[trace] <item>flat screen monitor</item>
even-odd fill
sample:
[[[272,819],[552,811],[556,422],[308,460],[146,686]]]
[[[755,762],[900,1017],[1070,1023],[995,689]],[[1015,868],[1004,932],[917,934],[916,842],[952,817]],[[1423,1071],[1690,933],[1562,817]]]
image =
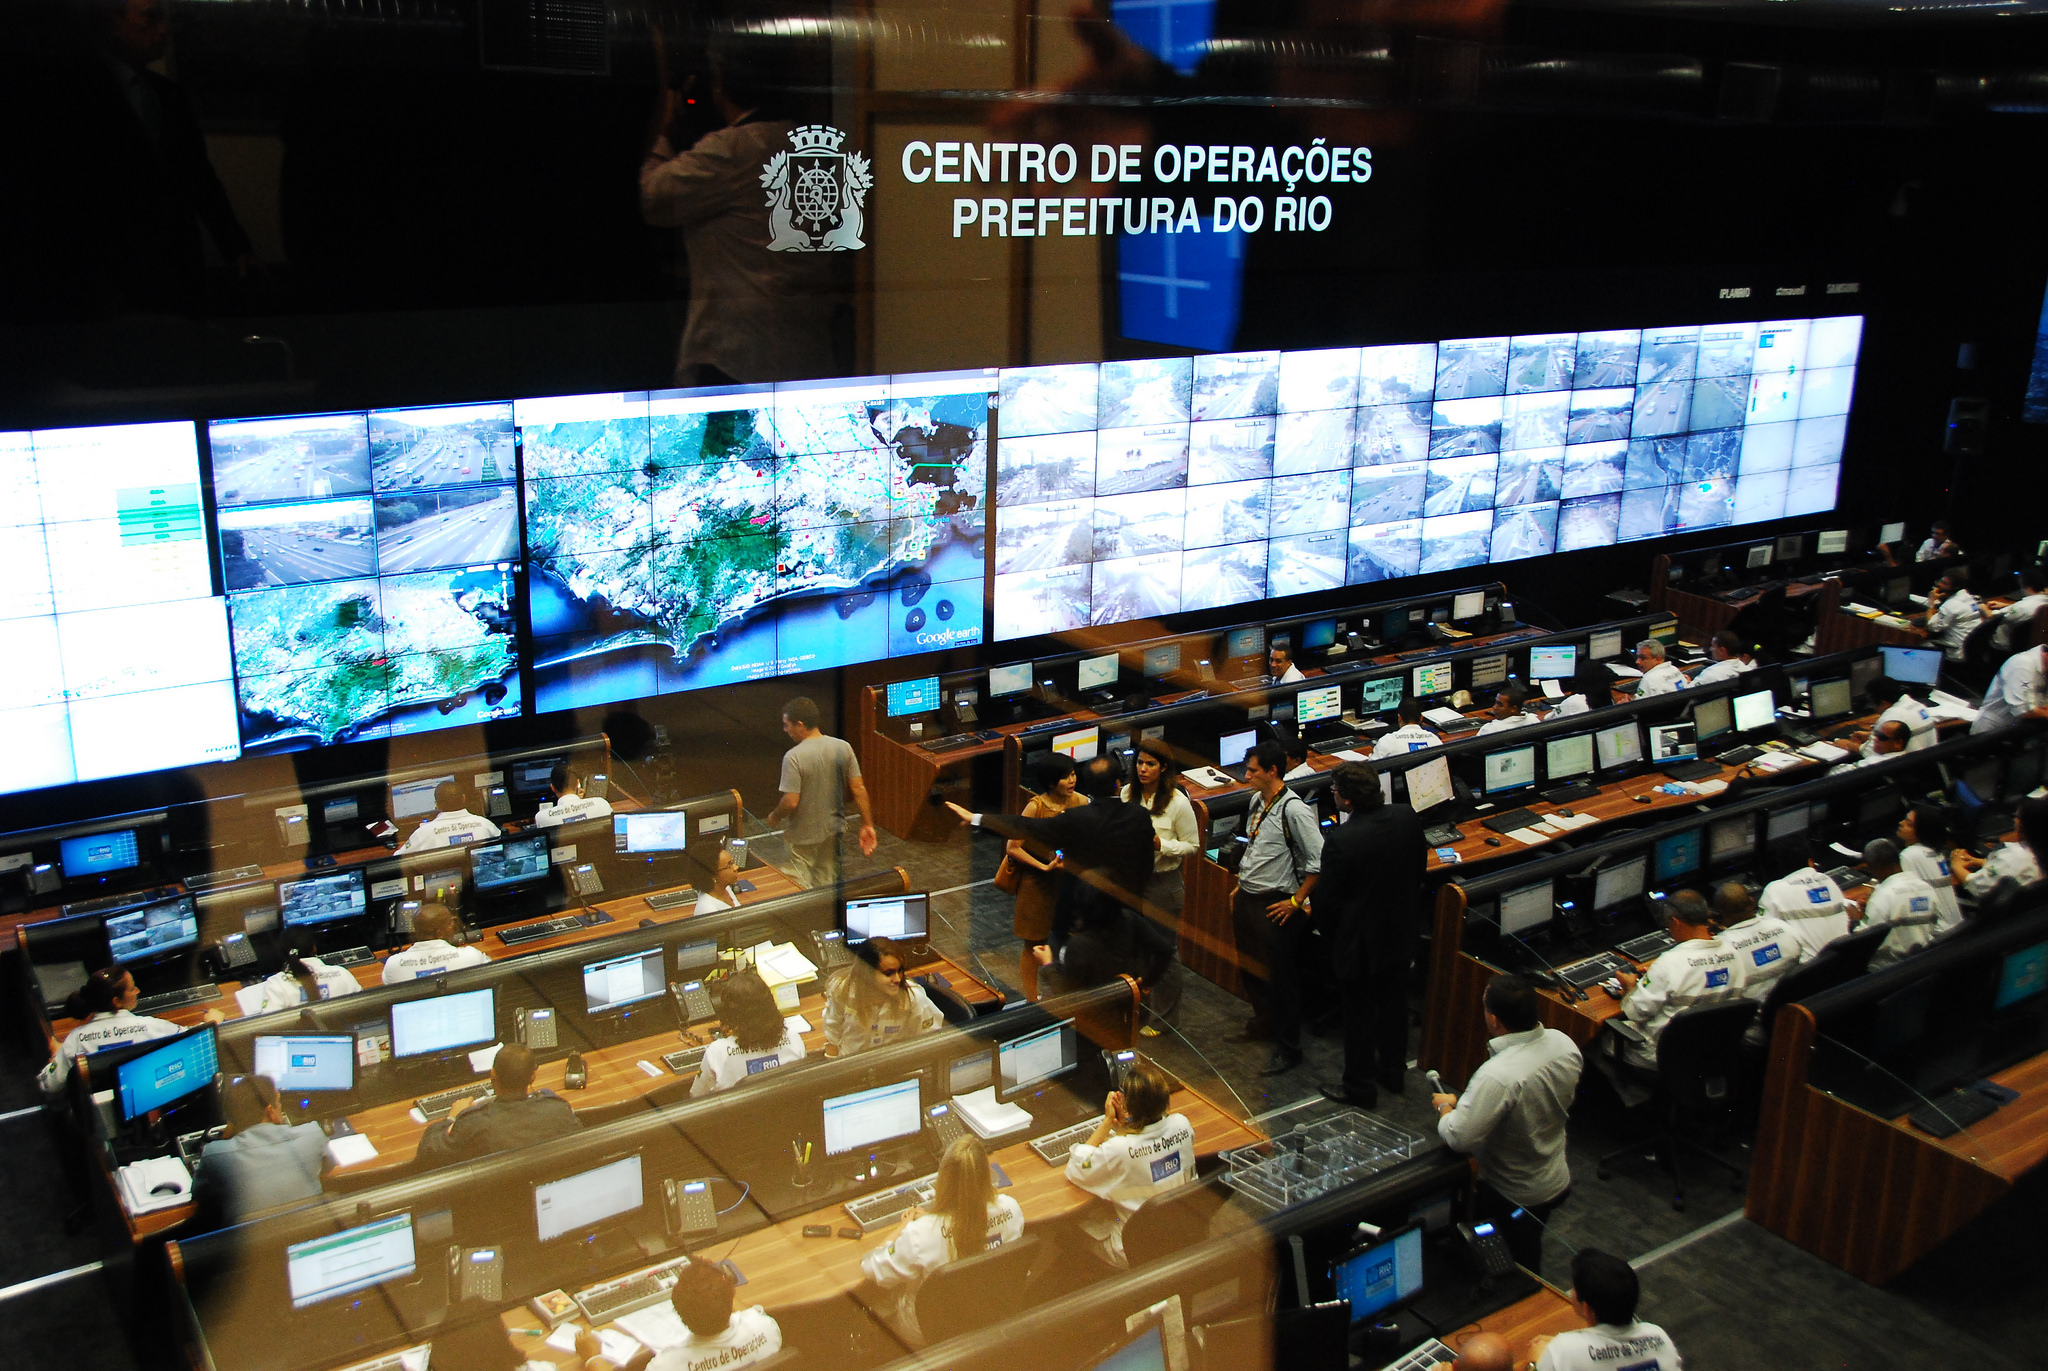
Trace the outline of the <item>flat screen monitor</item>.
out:
[[[1230,630],[1226,635],[1225,658],[1231,661],[1264,658],[1266,651],[1266,631],[1262,624]]]
[[[848,1094],[824,1098],[822,1105],[822,1136],[827,1157],[863,1151],[918,1134],[923,1118],[921,1091],[918,1078],[914,1078]]]
[[[1671,880],[1698,870],[1701,863],[1701,831],[1697,828],[1658,839],[1654,850],[1654,879],[1660,885]]]
[[[253,1040],[252,1059],[254,1073],[266,1077],[284,1094],[353,1091],[357,1044],[353,1034],[330,1035],[262,1035]]]
[[[668,986],[665,971],[665,949],[657,948],[585,964],[581,967],[587,1012],[594,1015],[606,1013],[655,998],[667,992]]]
[[[1779,536],[1776,540],[1776,560],[1781,563],[1797,560],[1803,555],[1803,535],[1794,535]]]
[[[185,1098],[211,1084],[219,1070],[214,1026],[209,1025],[180,1035],[121,1063],[116,1070],[116,1093],[120,1119],[130,1122]]]
[[[1502,684],[1508,679],[1508,654],[1502,653],[1472,658],[1471,663],[1471,689],[1477,690]]]
[[[1732,701],[1733,724],[1735,731],[1746,734],[1771,728],[1776,718],[1775,698],[1772,690],[1764,689],[1735,696]]]
[[[641,1156],[635,1153],[558,1180],[535,1184],[533,1192],[537,1240],[545,1243],[596,1228],[604,1222],[641,1209],[645,1201]]]
[[[1415,1299],[1423,1290],[1423,1230],[1419,1225],[1343,1258],[1330,1268],[1336,1297],[1350,1303],[1350,1316],[1354,1326],[1373,1321],[1380,1314],[1393,1306]]]
[[[1335,641],[1336,627],[1335,618],[1310,621],[1301,627],[1301,645],[1304,651],[1321,649],[1333,646]]]
[[[1802,804],[1771,812],[1766,817],[1766,843],[1773,846],[1803,842],[1809,829],[1811,809],[1809,805]]]
[[[1361,716],[1390,712],[1398,707],[1404,694],[1405,680],[1399,675],[1366,681],[1361,684],[1361,696],[1358,711]]]
[[[1649,758],[1653,766],[1696,760],[1698,755],[1694,726],[1689,722],[1666,724],[1649,726]]]
[[[287,928],[322,924],[363,914],[367,908],[362,870],[351,869],[295,881],[281,881],[278,885],[278,902],[281,923]]]
[[[1458,593],[1454,596],[1451,613],[1451,618],[1455,621],[1470,621],[1481,617],[1485,611],[1486,593],[1483,589]]]
[[[133,829],[121,829],[63,838],[59,842],[61,868],[67,879],[102,875],[138,867],[140,858],[137,832]]]
[[[1941,650],[1890,646],[1882,646],[1883,675],[1899,682],[1932,686],[1938,683],[1943,654]]]
[[[1847,552],[1849,535],[1847,529],[1822,531],[1817,536],[1815,547],[1816,555],[1837,555]]]
[[[1077,664],[1077,689],[1082,691],[1114,687],[1119,677],[1119,656],[1115,652],[1081,659]]]
[[[1076,762],[1091,760],[1098,754],[1100,743],[1100,727],[1093,725],[1057,733],[1052,737],[1051,750],[1066,755]]]
[[[396,1059],[436,1055],[487,1044],[496,1039],[495,991],[491,986],[474,990],[399,1002],[390,1005],[392,1055]]]
[[[198,923],[196,901],[188,896],[158,902],[107,916],[105,922],[110,954],[116,964],[126,964],[152,958],[194,946],[198,940]]]
[[[2005,1010],[2032,999],[2048,990],[2048,942],[2031,945],[2007,954],[2003,959],[1992,1007],[1994,1011]]]
[[[613,813],[615,854],[634,854],[684,851],[687,847],[689,824],[687,811],[666,811],[662,812]]]
[[[1675,617],[1652,623],[1649,627],[1647,636],[1657,639],[1668,647],[1678,641],[1679,629],[1678,622]]]
[[[1533,680],[1570,678],[1576,673],[1578,648],[1574,645],[1547,645],[1534,647],[1529,650],[1528,676]]]
[[[1707,854],[1709,864],[1717,867],[1749,860],[1756,851],[1756,817],[1753,813],[1717,820],[1709,824],[1707,831]]]
[[[1258,734],[1254,729],[1221,736],[1218,745],[1218,766],[1229,767],[1242,763],[1250,750],[1257,744]]]
[[[1411,616],[1407,607],[1387,611],[1382,622],[1382,633],[1384,641],[1388,644],[1392,644],[1403,638],[1408,632]]]
[[[1850,664],[1849,675],[1852,696],[1859,699],[1867,698],[1870,687],[1883,672],[1884,662],[1881,656],[1860,659]]]
[[[1882,544],[1895,544],[1903,540],[1905,536],[1905,522],[1892,522],[1881,525],[1877,541]]]
[[[298,1309],[412,1276],[417,1267],[412,1215],[400,1213],[336,1233],[286,1246],[286,1273],[292,1308]]]
[[[321,805],[322,822],[329,827],[357,820],[361,814],[358,797],[346,796],[323,801]],[[542,789],[544,793],[546,781],[544,777]],[[520,773],[515,767],[515,776]]]
[[[936,675],[909,680],[890,682],[887,687],[886,707],[888,718],[898,718],[931,712],[939,709],[941,697],[939,679]]]
[[[1170,1364],[1165,1347],[1162,1324],[1154,1322],[1094,1365],[1090,1371],[1166,1371]]]
[[[1033,681],[1033,662],[1023,662],[990,668],[988,674],[988,689],[991,699],[1025,692],[1031,689]]]
[[[1485,793],[1490,796],[1524,789],[1536,784],[1536,747],[1531,745],[1486,754],[1483,760],[1483,777]]]
[[[1305,725],[1336,718],[1341,715],[1341,687],[1335,685],[1304,690],[1298,694],[1296,701],[1296,719],[1298,724]]]
[[[437,812],[436,792],[441,784],[454,782],[456,778],[452,774],[391,784],[391,796],[390,817],[395,820],[431,816]]]
[[[1753,570],[1766,568],[1771,564],[1773,548],[1769,543],[1748,548],[1745,560],[1745,569]]]
[[[862,940],[879,937],[901,940],[916,940],[926,938],[928,931],[928,899],[925,892],[847,899],[844,906],[844,927],[849,937]]]
[[[1179,644],[1173,643],[1146,648],[1144,654],[1144,675],[1149,679],[1159,679],[1180,671],[1181,655]]]
[[[1454,688],[1454,678],[1453,663],[1445,661],[1419,665],[1412,669],[1412,694],[1418,698],[1426,698],[1450,693]]]
[[[545,878],[550,870],[550,837],[543,832],[470,848],[471,876],[474,888],[480,892],[514,887]]]
[[[1077,1042],[1073,1020],[1064,1020],[999,1044],[997,1050],[997,1090],[1001,1100],[1010,1100],[1074,1069],[1078,1065]]]
[[[1728,733],[1732,725],[1731,701],[1728,696],[1716,696],[1695,700],[1691,710],[1691,719],[1695,727],[1697,740],[1703,741]]]
[[[1500,927],[1503,934],[1515,936],[1549,922],[1555,912],[1553,882],[1545,880],[1502,893],[1499,902]]]
[[[948,1065],[947,1087],[949,1095],[956,1097],[974,1092],[991,1085],[993,1077],[992,1054],[985,1048],[951,1059]]]
[[[1595,874],[1592,902],[1595,913],[1609,910],[1640,897],[1645,888],[1649,854],[1638,854],[1602,868]]]
[[[1640,728],[1635,721],[1631,720],[1596,731],[1595,735],[1596,747],[1600,767],[1605,770],[1641,763],[1643,756]]]
[[[1816,721],[1844,716],[1853,711],[1853,690],[1846,677],[1812,681],[1809,687],[1812,718]]]
[[[714,937],[684,942],[676,948],[676,969],[680,972],[711,966],[720,960],[720,940]],[[841,936],[837,929],[823,935],[829,937]]]
[[[1451,800],[1454,795],[1448,760],[1439,756],[1408,769],[1404,775],[1411,809],[1419,814]]]
[[[1549,739],[1545,742],[1545,777],[1551,781],[1567,780],[1589,774],[1595,769],[1595,753],[1594,736],[1589,733]]]
[[[1598,630],[1589,635],[1588,657],[1596,661],[1603,661],[1621,657],[1623,650],[1623,633],[1620,629]]]

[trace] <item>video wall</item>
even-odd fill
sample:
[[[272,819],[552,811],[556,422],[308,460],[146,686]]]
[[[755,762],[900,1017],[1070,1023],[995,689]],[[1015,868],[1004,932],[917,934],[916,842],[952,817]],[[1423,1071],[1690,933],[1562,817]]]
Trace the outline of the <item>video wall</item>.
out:
[[[1863,319],[1855,317],[1447,340],[1431,343],[1038,367],[1001,372],[996,461],[993,640],[1026,637],[1833,509]]]

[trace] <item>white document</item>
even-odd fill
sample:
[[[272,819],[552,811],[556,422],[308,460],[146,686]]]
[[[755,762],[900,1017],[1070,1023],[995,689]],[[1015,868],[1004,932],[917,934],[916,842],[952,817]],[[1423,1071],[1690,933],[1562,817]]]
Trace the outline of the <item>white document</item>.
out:
[[[1031,1125],[1031,1114],[1016,1105],[996,1101],[994,1086],[987,1087],[952,1098],[960,1115],[978,1135],[986,1139],[1018,1131]]]
[[[1801,759],[1797,753],[1785,750],[1767,749],[1748,764],[1754,770],[1773,772],[1796,765]]]
[[[118,1174],[119,1186],[124,1204],[131,1215],[139,1215],[188,1203],[191,1198],[191,1178],[183,1162],[175,1156],[142,1159],[121,1169]],[[161,1195],[151,1193],[159,1185],[175,1186],[172,1193]]]
[[[772,987],[782,983],[805,981],[815,979],[818,973],[818,967],[791,944],[785,943],[771,947],[768,951],[757,958],[757,968],[764,980]]]
[[[640,1344],[631,1337],[612,1327],[598,1330],[603,1355],[615,1365],[623,1366],[640,1350]]]
[[[1644,674],[1640,669],[1617,662],[1607,662],[1608,669],[1616,676],[1623,678],[1639,678]]]
[[[326,1146],[327,1153],[337,1167],[343,1167],[367,1161],[378,1155],[378,1151],[369,1138],[361,1133],[354,1133],[331,1139]]]
[[[1369,760],[1368,755],[1352,749],[1342,749],[1332,755],[1342,761],[1353,762],[1360,762]]]
[[[489,1072],[503,1043],[493,1043],[486,1047],[472,1052],[468,1054],[472,1070],[479,1074]]]
[[[1564,698],[1565,691],[1555,678],[1544,678],[1541,684],[1542,693],[1549,699],[1557,700]]]
[[[1181,773],[1186,777],[1193,779],[1196,783],[1206,788],[1213,788],[1233,786],[1239,783],[1233,777],[1215,768],[1204,766],[1190,769]]]
[[[1843,760],[1853,755],[1850,751],[1825,742],[1818,742],[1798,749],[1800,755],[1819,762],[1830,763]]]
[[[657,1352],[681,1345],[688,1338],[688,1331],[670,1301],[662,1302],[619,1317],[614,1321],[619,1329]]]
[[[1523,828],[1507,832],[1504,837],[1525,845],[1538,845],[1548,840],[1551,835],[1541,832],[1534,828]]]
[[[800,1034],[812,1031],[812,1025],[804,1015],[800,1014],[785,1016],[785,1023]]]
[[[552,1349],[568,1353],[574,1353],[579,1332],[584,1331],[580,1325],[573,1321],[566,1321],[554,1329],[545,1340],[545,1345]]]
[[[1714,779],[1691,783],[1691,788],[1696,795],[1709,796],[1720,794],[1728,788],[1725,780]]]
[[[1546,823],[1553,828],[1568,831],[1595,823],[1599,821],[1593,816],[1581,813],[1565,816],[1554,813],[1546,817]]]
[[[1440,706],[1425,711],[1423,716],[1425,720],[1445,727],[1468,723],[1466,716],[1457,710]]]

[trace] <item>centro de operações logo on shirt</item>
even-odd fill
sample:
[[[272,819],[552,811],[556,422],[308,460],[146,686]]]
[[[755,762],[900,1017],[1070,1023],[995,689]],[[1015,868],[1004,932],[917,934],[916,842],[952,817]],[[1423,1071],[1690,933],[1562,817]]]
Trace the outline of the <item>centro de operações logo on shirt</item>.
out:
[[[858,152],[841,152],[846,133],[826,125],[802,125],[790,131],[791,148],[778,152],[762,167],[761,184],[767,189],[771,239],[767,246],[770,251],[803,252],[846,251],[863,248],[864,200],[873,183],[870,160]]]

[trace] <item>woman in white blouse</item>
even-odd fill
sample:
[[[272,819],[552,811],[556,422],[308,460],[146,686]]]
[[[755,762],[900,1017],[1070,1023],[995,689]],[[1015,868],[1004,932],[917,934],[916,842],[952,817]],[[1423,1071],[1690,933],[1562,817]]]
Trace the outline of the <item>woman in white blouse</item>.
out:
[[[935,1177],[932,1210],[926,1214],[913,1207],[890,1242],[865,1254],[861,1269],[872,1282],[896,1295],[895,1323],[908,1342],[921,1347],[925,1339],[917,1315],[917,1295],[931,1273],[955,1261],[1014,1242],[1024,1234],[1024,1217],[1015,1198],[996,1194],[986,1153],[978,1140],[968,1135],[955,1141],[946,1152]]]
[[[1158,740],[1149,739],[1139,742],[1134,767],[1136,780],[1125,788],[1123,799],[1144,806],[1153,827],[1155,855],[1152,874],[1142,895],[1148,911],[1177,931],[1184,902],[1182,860],[1199,849],[1199,830],[1191,801],[1180,786],[1166,746]]]

